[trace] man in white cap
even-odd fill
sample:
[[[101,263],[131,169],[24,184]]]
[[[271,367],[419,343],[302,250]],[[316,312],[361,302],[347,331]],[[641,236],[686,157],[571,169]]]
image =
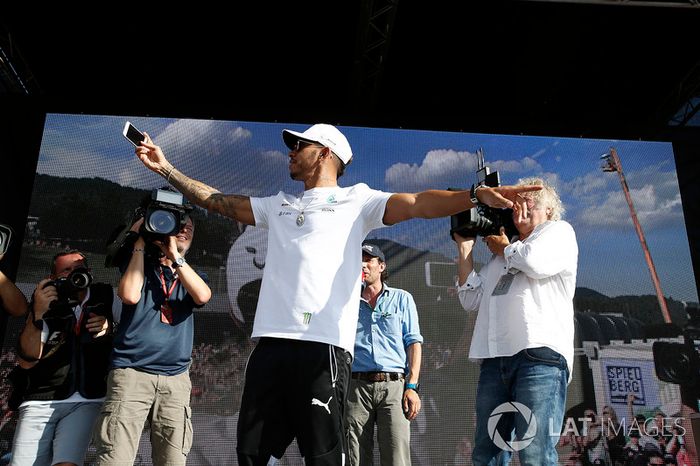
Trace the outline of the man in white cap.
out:
[[[268,229],[268,251],[252,335],[258,342],[249,359],[238,424],[237,454],[240,466],[266,465],[271,456],[280,457],[295,437],[307,465],[343,465],[346,450],[343,418],[358,316],[358,296],[360,292],[361,244],[370,231],[416,217],[433,218],[448,216],[469,209],[480,201],[493,207],[510,208],[520,192],[541,189],[537,187],[484,187],[470,192],[432,190],[419,193],[389,193],[371,189],[365,183],[341,188],[337,182],[354,155],[346,138],[335,126],[317,123],[303,132],[283,130],[283,140],[289,148],[289,171],[291,178],[304,183],[304,192],[298,196],[280,192],[276,195],[263,198],[224,194],[205,184],[187,177],[168,162],[160,148],[147,137],[134,151],[146,167],[162,176],[195,204],[247,224]]]

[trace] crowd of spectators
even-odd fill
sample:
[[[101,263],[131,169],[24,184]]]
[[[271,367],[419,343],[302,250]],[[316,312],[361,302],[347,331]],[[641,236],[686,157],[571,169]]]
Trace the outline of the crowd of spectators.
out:
[[[592,465],[617,466],[674,465],[681,466],[690,465],[685,445],[686,437],[684,428],[680,426],[680,419],[657,411],[653,417],[638,414],[619,419],[614,409],[606,404],[599,415],[592,409],[585,410],[583,419],[576,430],[570,429],[559,439],[560,457],[566,466],[588,466]]]

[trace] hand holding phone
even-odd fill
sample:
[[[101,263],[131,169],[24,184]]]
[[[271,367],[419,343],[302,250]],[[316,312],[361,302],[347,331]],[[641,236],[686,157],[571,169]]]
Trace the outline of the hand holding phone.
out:
[[[123,133],[124,137],[128,139],[133,145],[138,147],[145,139],[144,134],[140,131],[128,121],[124,125]]]

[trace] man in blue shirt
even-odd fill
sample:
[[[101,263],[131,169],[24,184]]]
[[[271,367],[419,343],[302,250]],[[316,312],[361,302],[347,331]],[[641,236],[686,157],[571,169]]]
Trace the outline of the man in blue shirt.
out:
[[[118,293],[123,303],[121,318],[116,331],[111,368],[107,382],[107,395],[94,432],[94,438],[97,450],[97,465],[104,466],[133,464],[145,421],[149,424],[153,465],[184,465],[192,442],[191,412],[189,404],[191,388],[189,373],[194,332],[193,309],[201,307],[209,301],[211,293],[203,275],[196,272],[184,258],[193,241],[194,225],[190,216],[177,233],[160,240],[149,239],[149,245],[140,231],[143,218],[134,223],[131,229],[137,237],[127,266],[120,281]]]
[[[347,423],[349,431],[349,465],[354,466],[372,465],[374,447],[373,440],[375,423],[382,465],[405,466],[410,464],[410,421],[416,418],[421,406],[421,401],[418,395],[422,337],[420,331],[416,306],[411,294],[403,290],[389,287],[383,282],[387,275],[385,257],[382,251],[374,244],[365,243],[362,247],[362,272],[364,285],[362,290],[349,393],[347,411]]]

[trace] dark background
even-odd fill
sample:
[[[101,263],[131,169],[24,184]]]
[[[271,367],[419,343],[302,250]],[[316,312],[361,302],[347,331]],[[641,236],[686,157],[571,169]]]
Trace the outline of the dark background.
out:
[[[700,95],[700,48],[696,46],[700,12],[695,2],[593,1],[530,1],[410,2],[362,0],[335,2],[182,3],[153,8],[127,3],[79,8],[62,4],[5,7],[0,18],[0,46],[5,55],[0,66],[0,144],[2,171],[0,221],[23,230],[45,112],[164,116],[264,121],[330,122],[335,124],[495,133],[673,141],[692,253],[697,270],[698,209],[700,128],[686,124],[668,126],[669,121],[689,98]],[[19,257],[14,247],[0,266],[12,275]]]

